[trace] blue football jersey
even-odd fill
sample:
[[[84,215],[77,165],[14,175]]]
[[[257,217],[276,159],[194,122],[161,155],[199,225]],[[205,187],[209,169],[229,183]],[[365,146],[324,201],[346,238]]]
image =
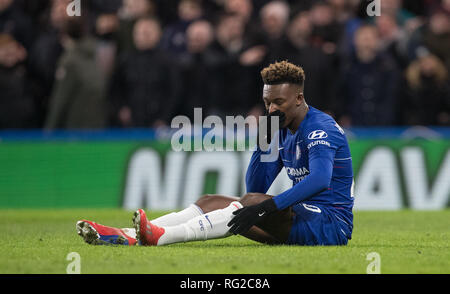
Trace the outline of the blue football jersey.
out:
[[[283,209],[299,203],[306,205],[317,205],[332,210],[334,214],[349,226],[350,230],[353,226],[353,217],[352,213],[353,203],[353,177],[352,160],[348,143],[344,131],[335,121],[332,117],[310,106],[308,113],[294,134],[286,128],[279,130],[278,160],[271,162],[262,162],[260,157],[263,152],[259,149],[253,153],[246,176],[247,192],[253,192],[266,193],[280,171],[284,167],[293,184],[292,188],[274,197],[274,201],[279,209]]]

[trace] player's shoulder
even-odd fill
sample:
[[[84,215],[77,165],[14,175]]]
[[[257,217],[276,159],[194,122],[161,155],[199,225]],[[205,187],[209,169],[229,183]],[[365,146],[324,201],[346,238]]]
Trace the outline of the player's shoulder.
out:
[[[313,107],[310,107],[305,124],[303,128],[303,136],[310,140],[315,139],[321,139],[329,135],[341,136],[345,134],[344,130],[343,130],[331,116]]]

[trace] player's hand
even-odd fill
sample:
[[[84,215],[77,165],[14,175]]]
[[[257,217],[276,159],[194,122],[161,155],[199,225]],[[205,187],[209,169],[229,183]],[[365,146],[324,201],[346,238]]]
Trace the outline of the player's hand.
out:
[[[285,122],[285,114],[279,110],[274,111],[270,113],[268,113],[266,109],[265,115],[261,121],[261,123],[265,123],[266,128],[264,128],[260,125],[259,124],[258,131],[257,143],[259,147],[260,145],[259,139],[260,137],[265,138],[267,144],[270,144],[272,139],[273,134],[272,133],[272,117],[278,117],[279,119],[279,129],[280,127],[281,129]]]
[[[274,212],[278,210],[273,199],[269,199],[256,205],[247,206],[234,212],[235,217],[227,224],[230,228],[230,232],[234,234],[241,234],[245,233],[254,225],[259,223],[269,215]]]

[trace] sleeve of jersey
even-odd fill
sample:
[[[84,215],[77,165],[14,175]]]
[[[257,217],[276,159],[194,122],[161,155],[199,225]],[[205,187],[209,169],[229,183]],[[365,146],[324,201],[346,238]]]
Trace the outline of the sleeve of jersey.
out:
[[[295,204],[305,200],[321,192],[329,187],[332,176],[335,151],[333,148],[325,148],[321,146],[318,148],[312,148],[309,153],[309,162],[310,174],[291,188],[273,198],[278,209],[282,210]]]
[[[279,157],[277,161],[269,162],[263,162],[261,159],[261,155],[265,153],[258,148],[252,155],[246,174],[246,185],[247,193],[266,193],[277,176],[282,168],[282,164]]]

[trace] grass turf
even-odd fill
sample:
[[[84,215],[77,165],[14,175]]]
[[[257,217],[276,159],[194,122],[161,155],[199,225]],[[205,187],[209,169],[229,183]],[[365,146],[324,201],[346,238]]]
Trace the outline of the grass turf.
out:
[[[120,227],[131,227],[131,212],[120,210],[75,210],[0,210],[0,274],[64,274],[69,263],[66,258],[70,252],[78,252],[81,257],[81,273],[107,273],[214,274],[233,274],[349,273],[364,274],[371,260],[365,259],[370,252],[378,252],[381,258],[381,273],[450,273],[450,210],[438,211],[356,212],[355,216],[353,238],[347,246],[335,247],[268,246],[257,243],[240,236],[234,236],[225,239],[177,244],[161,247],[93,246],[86,244],[75,232],[75,222],[80,219],[92,220],[102,224]],[[150,213],[149,217],[156,217],[162,214]]]

